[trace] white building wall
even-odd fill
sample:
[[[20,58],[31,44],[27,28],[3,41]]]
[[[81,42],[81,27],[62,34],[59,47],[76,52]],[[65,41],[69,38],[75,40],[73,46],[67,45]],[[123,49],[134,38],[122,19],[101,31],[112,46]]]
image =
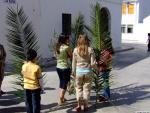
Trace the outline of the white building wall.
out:
[[[40,33],[40,23],[39,25],[40,20],[39,11],[36,10],[39,4],[37,1],[37,0],[13,0],[17,2],[14,4],[3,2],[6,0],[0,0],[0,43],[3,44],[6,50],[7,54],[7,62],[10,58],[11,60],[11,54],[10,56],[9,48],[7,44],[8,43],[6,38],[7,30],[5,30],[9,27],[6,25],[6,21],[7,9],[9,7],[17,8],[17,4],[16,6],[17,3],[19,7],[22,6],[23,6],[24,10],[26,14],[29,18],[29,21],[33,21],[32,22],[34,29],[34,30],[37,34],[38,36]]]
[[[86,2],[83,0],[69,1],[71,0],[53,0],[52,2],[53,4],[50,8],[49,5],[49,0],[44,0],[41,7],[42,11],[42,20],[41,24],[42,28],[40,28],[45,30],[41,33],[41,36],[43,40],[41,40],[42,46],[45,42],[49,42],[51,40],[49,39],[53,37],[54,28],[57,33],[61,33],[62,25],[61,27],[62,19],[62,13],[71,13],[72,15],[72,19],[74,19],[78,14],[80,12],[84,15],[86,24],[90,25],[90,19],[91,7],[90,9],[91,4],[95,4],[95,1],[91,0],[86,0]],[[120,5],[122,4],[110,4],[110,2],[101,2],[102,6],[104,7],[108,7],[109,11],[110,9],[111,17],[111,23],[112,21],[111,29],[112,27],[111,31],[113,40],[113,44],[115,47],[119,47],[120,46],[121,38],[120,39],[121,34],[120,30],[121,16],[121,9]],[[47,46],[43,46],[44,50],[48,49],[47,48]],[[117,11],[119,13],[114,13]],[[115,18],[118,17],[118,19]],[[58,4],[59,2],[59,6]],[[78,9],[77,7],[78,5]],[[46,40],[48,41],[45,41]]]
[[[122,15],[122,24],[127,24],[125,25],[132,24],[133,24],[134,28],[133,27],[133,32],[132,34],[122,33],[122,36],[123,42],[140,43],[145,44],[147,43],[147,34],[150,33],[150,10],[149,3],[150,5],[150,0],[136,0],[138,1],[134,3],[136,4],[135,7],[135,14],[131,16],[132,15]]]
[[[72,15],[72,23],[74,19],[78,14],[80,12],[84,15],[86,24],[90,25],[91,4],[95,4],[96,2],[96,0],[48,0],[16,0],[16,1],[20,7],[22,5],[25,11],[25,12],[29,17],[32,22],[33,22],[34,28],[39,38],[39,42],[42,56],[45,57],[51,57],[50,51],[48,47],[48,44],[50,44],[50,39],[53,38],[54,29],[58,34],[61,33],[62,25],[62,13],[71,13]],[[123,0],[118,0],[116,3],[116,0],[108,0],[102,1],[100,0],[100,5],[101,3],[103,7],[107,7],[109,9],[111,16],[111,36],[113,40],[113,44],[115,48],[120,47],[121,45],[121,1]],[[1,36],[0,39],[0,43],[4,44],[8,51],[7,43],[6,45],[7,42],[5,38],[4,34],[6,34],[6,30],[3,28],[6,28],[5,19],[6,12],[5,11],[8,4],[4,3],[1,3],[4,5],[0,6],[1,11],[0,13],[0,32]],[[2,24],[3,26],[2,28],[1,26]],[[10,56],[9,54],[8,57]]]
[[[5,18],[6,10],[6,6],[3,5],[7,5],[2,3],[4,2],[0,1],[0,43],[1,43],[5,46],[3,47],[8,47],[6,46],[7,44],[7,43],[5,39],[5,31],[6,33],[5,26]]]
[[[121,47],[121,23],[122,11],[121,13],[122,9],[121,11],[122,5],[122,0],[116,0],[118,1],[114,0],[104,0],[106,1],[102,0],[104,1],[100,3],[102,3],[102,7],[107,7],[109,9],[111,18],[111,35],[114,48],[118,48]]]
[[[0,43],[3,44],[4,47],[7,53],[7,59],[10,58],[10,54],[8,50],[9,50],[8,45],[7,47],[6,33],[7,26],[6,25],[6,17],[7,7],[12,7],[15,5],[13,4],[9,4],[4,2],[4,0],[0,0]]]
[[[62,13],[70,13],[73,19],[78,15],[79,11],[85,16],[85,20],[86,22],[90,22],[90,18],[87,16],[90,15],[90,8],[89,10],[90,5],[88,5],[92,3],[92,1],[91,0],[87,0],[86,3],[84,0],[80,0],[80,3],[74,0],[70,1],[71,0],[51,0],[52,5],[51,6],[49,0],[42,0],[41,5],[41,12],[42,16],[41,21],[41,31],[42,31],[40,35],[41,39],[40,38],[41,45],[43,45],[42,49],[45,50],[49,51],[50,54],[50,50],[48,49],[48,45],[50,42],[50,38],[53,38],[54,29],[59,35],[62,31]],[[45,56],[47,55],[45,53],[41,53]]]
[[[123,26],[124,24],[127,28],[128,25],[133,25],[133,33],[127,33],[127,31],[124,33],[122,33],[122,40],[123,38],[122,42],[127,42],[125,41],[130,42],[128,41],[133,42],[137,41],[137,39],[135,39],[134,33],[136,32],[135,28],[137,27],[135,26],[137,21],[139,20],[136,20],[138,15],[136,12],[137,12],[138,8],[138,7],[137,3],[134,3],[134,8],[135,14],[123,14],[122,17],[122,22],[121,22]]]

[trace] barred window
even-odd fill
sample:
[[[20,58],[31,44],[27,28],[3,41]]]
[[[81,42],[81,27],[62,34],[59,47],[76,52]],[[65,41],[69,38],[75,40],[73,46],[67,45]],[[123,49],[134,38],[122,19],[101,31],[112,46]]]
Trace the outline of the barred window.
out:
[[[15,4],[16,2],[16,0],[5,0],[6,3]]]
[[[121,27],[121,31],[122,33],[126,33],[126,25],[122,25]]]
[[[133,33],[133,25],[128,25],[127,28],[127,33]]]

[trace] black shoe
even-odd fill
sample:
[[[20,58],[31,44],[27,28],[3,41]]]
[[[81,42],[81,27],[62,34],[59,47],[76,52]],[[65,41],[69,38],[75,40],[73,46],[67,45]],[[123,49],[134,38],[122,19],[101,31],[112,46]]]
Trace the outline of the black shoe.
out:
[[[107,98],[103,96],[99,96],[99,102],[107,102],[109,100]]]
[[[45,91],[43,90],[42,89],[40,93],[42,94],[45,94]]]

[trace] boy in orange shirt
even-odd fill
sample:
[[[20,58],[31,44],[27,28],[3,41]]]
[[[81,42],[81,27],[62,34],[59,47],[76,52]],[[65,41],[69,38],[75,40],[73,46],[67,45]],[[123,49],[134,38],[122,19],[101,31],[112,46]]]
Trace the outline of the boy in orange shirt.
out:
[[[27,61],[23,64],[22,68],[22,72],[24,80],[25,97],[25,101],[27,113],[40,113],[40,102],[41,98],[40,94],[41,88],[39,83],[39,79],[41,75],[41,70],[40,68],[36,63],[37,52],[34,50],[33,49],[29,49],[27,53]]]

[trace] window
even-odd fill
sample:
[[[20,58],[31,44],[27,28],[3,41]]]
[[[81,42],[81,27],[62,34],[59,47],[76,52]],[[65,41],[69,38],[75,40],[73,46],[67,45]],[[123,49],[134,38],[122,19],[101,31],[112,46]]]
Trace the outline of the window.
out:
[[[126,14],[126,5],[127,4],[123,3],[122,8],[122,14]]]
[[[134,4],[129,4],[128,7],[128,14],[134,14]]]
[[[129,24],[131,25],[127,25],[123,24],[121,27],[121,32],[124,33],[130,34],[133,33],[133,25]]]
[[[65,13],[63,13],[62,16],[62,33],[66,35],[70,35],[71,33],[71,14]]]
[[[128,25],[127,28],[127,33],[133,33],[133,25]]]
[[[16,0],[5,0],[6,3],[15,4],[16,2]]]
[[[122,33],[126,33],[126,25],[122,25],[121,30]]]
[[[128,3],[123,3],[122,6],[122,14],[134,14],[134,6],[135,8],[134,3],[126,2]]]

